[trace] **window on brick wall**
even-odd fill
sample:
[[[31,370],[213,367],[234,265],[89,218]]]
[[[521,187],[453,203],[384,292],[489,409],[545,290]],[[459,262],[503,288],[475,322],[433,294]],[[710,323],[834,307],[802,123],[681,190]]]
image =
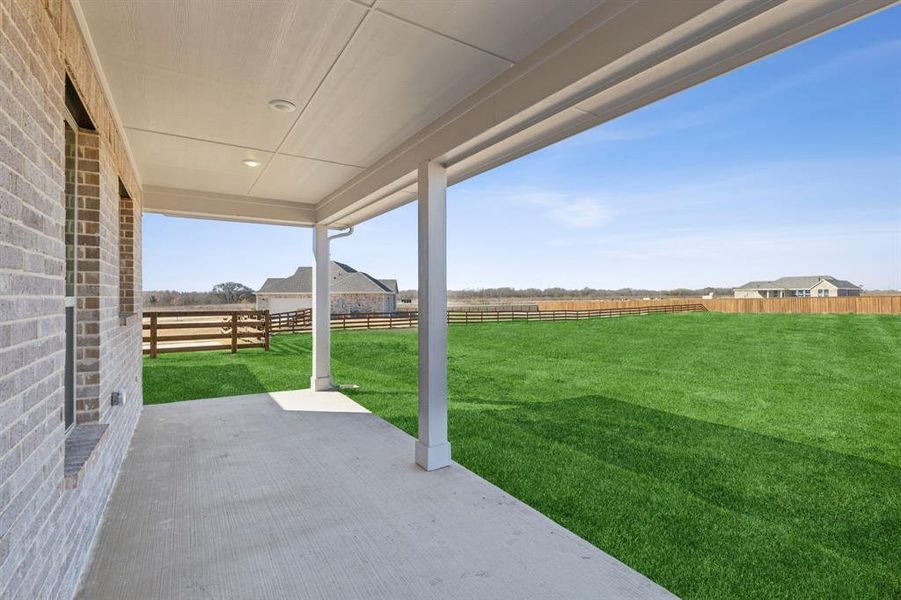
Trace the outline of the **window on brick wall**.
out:
[[[135,219],[134,202],[120,179],[119,184],[119,316],[127,316],[135,313]]]
[[[64,194],[65,216],[64,236],[65,244],[65,370],[64,393],[64,421],[66,430],[74,423],[75,389],[75,353],[76,347],[75,320],[76,300],[75,295],[77,247],[76,243],[77,201],[77,136],[68,119],[65,124],[65,148],[64,157],[65,187]]]
[[[65,227],[63,232],[66,250],[65,293],[65,397],[63,414],[66,427],[99,420],[99,381],[100,203],[99,137],[68,75],[65,80],[65,146],[64,157],[65,187],[62,201],[65,207]]]

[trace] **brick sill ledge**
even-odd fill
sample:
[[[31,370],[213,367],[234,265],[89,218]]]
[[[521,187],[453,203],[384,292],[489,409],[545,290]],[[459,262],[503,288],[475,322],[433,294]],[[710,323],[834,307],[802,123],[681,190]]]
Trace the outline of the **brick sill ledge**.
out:
[[[77,487],[82,479],[87,465],[91,460],[95,450],[104,436],[108,427],[108,424],[80,424],[74,426],[66,436],[65,445],[64,478],[64,489],[73,489]]]

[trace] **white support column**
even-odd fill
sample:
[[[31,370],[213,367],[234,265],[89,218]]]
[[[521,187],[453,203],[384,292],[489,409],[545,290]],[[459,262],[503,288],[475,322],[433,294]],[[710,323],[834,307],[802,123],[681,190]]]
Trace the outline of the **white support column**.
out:
[[[447,315],[446,266],[446,195],[447,179],[445,167],[435,162],[424,162],[419,166],[418,181],[418,228],[419,270],[418,285],[419,385],[419,438],[416,444],[415,457],[417,464],[429,471],[450,465],[450,445],[447,439]]]
[[[312,277],[312,347],[313,351],[312,366],[311,389],[317,391],[332,389],[332,383],[330,365],[330,265],[328,231],[327,226],[316,224],[313,230],[313,247],[314,261]]]

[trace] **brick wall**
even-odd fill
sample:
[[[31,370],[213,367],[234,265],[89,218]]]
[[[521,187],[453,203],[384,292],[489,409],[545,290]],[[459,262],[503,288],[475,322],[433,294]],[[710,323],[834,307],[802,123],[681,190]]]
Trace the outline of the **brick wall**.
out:
[[[336,294],[331,296],[331,308],[333,314],[366,313],[391,312],[395,312],[395,296],[392,294],[378,294],[354,293],[352,294]]]
[[[78,194],[76,200],[78,217],[75,229],[77,233],[77,273],[75,286],[77,299],[76,310],[76,423],[98,422],[100,415],[100,331],[101,223],[101,207],[100,138],[96,132],[77,131],[77,160],[75,164]]]
[[[372,313],[395,312],[396,308],[395,294],[365,293],[336,293],[331,295],[331,314]],[[278,312],[279,306],[273,311],[272,299],[297,299],[297,309],[311,307],[311,293],[266,293],[257,295],[256,306],[258,310],[270,310],[270,312]],[[284,302],[278,304],[284,307]]]
[[[136,244],[135,227],[139,220],[139,215],[136,216],[134,200],[126,195],[120,195],[119,202],[119,310],[120,316],[127,316],[135,313],[136,286],[137,282],[135,267],[135,263],[139,253],[139,248]]]
[[[130,259],[133,289],[140,290],[140,189],[68,3],[63,0],[0,0],[0,598],[67,598],[73,595],[93,544],[94,536],[141,409],[140,316],[120,317],[120,228],[130,209],[134,252]],[[64,241],[64,92],[66,71],[71,75],[97,131],[77,133],[85,154],[79,156],[81,214],[79,301],[79,379],[76,427],[106,426],[84,469],[74,477],[65,477],[66,435],[63,418],[65,246]],[[109,402],[112,390],[124,390],[126,405],[113,407]],[[120,179],[133,200],[121,216]],[[140,294],[135,294],[133,310],[140,312]]]

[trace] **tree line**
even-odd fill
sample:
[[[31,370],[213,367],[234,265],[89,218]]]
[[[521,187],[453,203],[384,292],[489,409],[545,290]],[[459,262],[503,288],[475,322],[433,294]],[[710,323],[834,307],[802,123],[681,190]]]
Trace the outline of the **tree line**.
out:
[[[696,289],[680,288],[665,290],[639,289],[634,288],[604,289],[586,287],[579,289],[568,289],[559,287],[543,288],[524,288],[501,287],[490,288],[455,290],[448,290],[448,297],[452,299],[484,299],[517,298],[570,299],[610,299],[660,297],[698,297],[712,293],[716,296],[731,296],[733,292],[732,288],[710,287]],[[402,298],[416,299],[416,290],[403,290],[398,295]]]
[[[144,292],[144,305],[150,307],[183,306],[189,306],[223,304],[253,304],[256,299],[255,291],[246,285],[236,282],[224,282],[214,286],[210,291],[203,292],[199,291],[154,290]]]

